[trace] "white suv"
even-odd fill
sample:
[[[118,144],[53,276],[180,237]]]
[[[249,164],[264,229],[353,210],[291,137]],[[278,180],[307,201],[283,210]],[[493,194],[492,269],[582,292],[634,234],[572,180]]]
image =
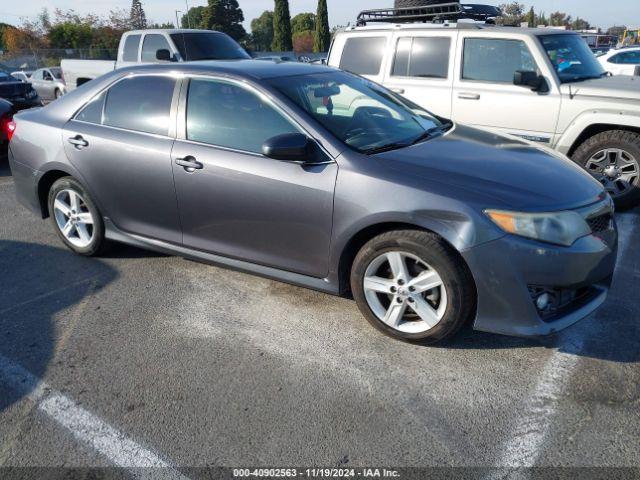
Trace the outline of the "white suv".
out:
[[[337,34],[330,50],[328,64],[363,76],[382,84],[436,114],[460,122],[521,137],[551,147],[582,165],[605,185],[619,207],[626,208],[640,204],[640,77],[608,76],[580,35],[566,31],[489,26],[477,23],[439,24],[385,24],[349,28]]]

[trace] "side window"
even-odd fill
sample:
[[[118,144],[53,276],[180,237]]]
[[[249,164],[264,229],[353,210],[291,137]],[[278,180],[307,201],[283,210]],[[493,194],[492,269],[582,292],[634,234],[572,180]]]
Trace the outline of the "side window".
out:
[[[618,60],[618,63],[623,64],[640,64],[640,52],[634,51],[622,53],[617,56]]]
[[[445,79],[448,77],[451,40],[446,37],[405,37],[399,39],[397,46],[392,75],[397,76],[431,78],[438,78]]]
[[[141,35],[128,35],[125,41],[122,60],[126,62],[137,62],[138,58],[138,52]]]
[[[340,69],[353,73],[363,75],[376,75],[380,73],[381,66],[387,41],[385,37],[355,37],[347,39],[342,53],[342,57],[340,63]]]
[[[102,120],[103,110],[106,93],[102,93],[102,94],[95,98],[90,102],[76,115],[75,120],[91,123],[97,124],[101,124]]]
[[[168,134],[170,119],[170,113],[175,83],[173,78],[161,76],[135,76],[120,81],[108,90],[104,112],[103,124],[135,131],[164,135]]]
[[[229,82],[210,80],[192,79],[189,84],[187,104],[187,139],[218,146],[256,153],[260,153],[265,140],[281,134],[300,132],[287,119],[262,98],[252,91]]]
[[[617,64],[622,62],[620,62],[621,58],[621,54],[618,54],[611,57],[607,60],[608,63]]]
[[[53,80],[53,78],[50,72],[46,70],[44,70],[43,73],[43,79],[49,81]]]
[[[515,72],[519,70],[530,71],[538,71],[535,61],[525,43],[519,40],[487,39],[477,38],[467,38],[464,42],[464,53],[462,79],[467,80],[512,84]]]
[[[43,70],[37,70],[32,76],[34,80],[42,80],[43,78]]]
[[[141,62],[156,62],[156,52],[161,49],[165,49],[171,51],[171,49],[166,39],[162,35],[154,34],[147,34],[144,38],[141,56]]]

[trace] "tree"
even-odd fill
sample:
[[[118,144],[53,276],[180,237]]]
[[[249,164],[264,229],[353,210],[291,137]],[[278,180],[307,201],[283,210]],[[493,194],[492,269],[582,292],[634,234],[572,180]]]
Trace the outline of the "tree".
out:
[[[316,15],[312,13],[301,13],[292,18],[291,25],[292,35],[295,35],[297,33],[307,31],[311,31],[315,30],[316,20]]]
[[[181,21],[181,28],[203,28],[202,23],[203,17],[206,7],[202,6],[188,8],[189,9],[186,14],[182,16]]]
[[[591,27],[590,23],[586,20],[579,17],[577,17],[573,22],[571,26],[572,30],[589,30]]]
[[[572,17],[563,12],[557,11],[550,15],[549,20],[551,26],[556,26],[560,27],[565,26],[570,26],[572,21]]]
[[[224,32],[239,42],[246,36],[246,32],[242,24],[244,20],[243,12],[240,7],[237,0],[208,0],[208,4],[203,13],[201,27],[202,28]]]
[[[331,34],[329,24],[327,5],[326,0],[319,0],[318,3],[316,19],[316,26],[314,48],[314,52],[327,52],[329,49],[331,41]]]
[[[538,19],[538,24],[540,25],[547,26],[549,25],[549,21],[548,20],[545,13],[541,13]]]
[[[499,5],[500,10],[502,11],[502,15],[498,18],[496,23],[504,25],[519,25],[525,21],[525,6],[518,2],[512,2],[508,3]]]
[[[264,11],[260,16],[252,20],[251,25],[254,49],[260,51],[267,51],[270,49],[274,39],[274,13],[271,11]]]
[[[132,0],[131,11],[130,10],[131,26],[135,29],[147,29],[147,24],[146,15],[143,9],[142,4],[140,0]]]
[[[56,49],[86,49],[91,46],[93,38],[92,26],[83,22],[61,22],[51,26],[47,35],[50,47]]]
[[[274,39],[272,45],[272,49],[275,51],[290,51],[293,49],[291,27],[291,21],[288,0],[275,0],[274,21]]]
[[[537,21],[536,23],[537,18],[535,12],[534,7],[532,6],[529,11],[526,17],[526,20],[530,28],[535,28],[537,25]]]
[[[314,45],[315,32],[312,30],[307,30],[305,31],[300,31],[293,34],[293,49],[298,55],[302,53],[310,53],[313,51]]]

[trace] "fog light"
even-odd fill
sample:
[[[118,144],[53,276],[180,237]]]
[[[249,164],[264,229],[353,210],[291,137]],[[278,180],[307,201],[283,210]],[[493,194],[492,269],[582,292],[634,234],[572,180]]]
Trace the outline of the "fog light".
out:
[[[538,310],[543,311],[547,309],[548,308],[551,301],[551,296],[547,293],[545,293],[536,298],[536,305],[538,309]]]

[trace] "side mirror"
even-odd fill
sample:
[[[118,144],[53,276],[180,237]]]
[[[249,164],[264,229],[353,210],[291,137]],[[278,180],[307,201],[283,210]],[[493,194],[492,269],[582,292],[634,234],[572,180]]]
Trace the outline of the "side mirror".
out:
[[[169,62],[174,60],[174,59],[169,49],[160,49],[156,51],[156,59],[159,61],[165,61]]]
[[[513,84],[517,86],[521,86],[530,88],[534,91],[545,93],[549,91],[549,89],[545,78],[533,71],[515,71],[514,77]]]
[[[276,136],[266,140],[262,146],[262,153],[267,157],[279,160],[304,163],[308,161],[312,158],[312,141],[306,135],[299,133],[290,133]]]

